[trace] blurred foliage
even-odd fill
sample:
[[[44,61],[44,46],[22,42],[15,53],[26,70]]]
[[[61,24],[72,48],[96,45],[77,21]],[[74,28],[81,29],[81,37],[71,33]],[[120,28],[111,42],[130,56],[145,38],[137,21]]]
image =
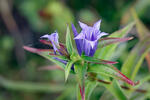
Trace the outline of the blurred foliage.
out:
[[[149,43],[143,44],[143,40],[147,40],[150,38],[144,38],[150,33],[149,29],[150,25],[150,0],[84,0],[11,0],[4,0],[8,3],[10,11],[17,26],[20,32],[21,37],[20,37],[25,45],[29,45],[37,47],[41,46],[38,41],[39,37],[40,36],[45,33],[52,33],[55,29],[59,33],[61,42],[65,40],[66,24],[77,23],[78,20],[82,21],[91,25],[99,19],[102,19],[102,25],[101,30],[107,32],[112,33],[117,30],[124,26],[130,22],[135,21],[135,26],[127,35],[135,38],[127,43],[120,43],[112,53],[111,59],[116,60],[120,63],[115,65],[126,75],[131,74],[128,76],[135,80],[140,80],[140,84],[133,89],[145,89],[150,91],[150,87],[149,83],[150,77],[149,73],[150,71],[150,65],[147,65],[150,61],[148,58]],[[38,56],[30,53],[25,52],[25,56],[24,66],[20,65],[16,55],[17,44],[14,39],[12,35],[10,30],[8,29],[1,12],[6,11],[7,7],[1,8],[2,6],[0,8],[0,61],[0,100],[73,100],[76,98],[75,94],[76,90],[75,81],[73,76],[69,76],[68,82],[65,85],[64,76],[64,72],[59,70],[46,71],[38,70],[40,68],[44,66],[49,66],[53,65],[53,63]],[[150,92],[146,93],[140,93],[133,91],[129,91],[121,89],[117,82],[114,80],[112,86],[102,84],[98,84],[91,95],[90,100],[116,100],[116,97],[121,98],[117,93],[120,91],[121,95],[126,96],[132,100],[150,100]],[[110,57],[104,55],[100,49],[97,56],[107,59]],[[88,87],[94,88],[95,86],[91,83]],[[140,52],[141,56],[137,56],[136,52]],[[3,0],[0,0],[1,5]],[[24,52],[22,52],[20,55],[24,54]],[[13,26],[11,22],[9,24]],[[130,60],[131,64],[128,60]]]

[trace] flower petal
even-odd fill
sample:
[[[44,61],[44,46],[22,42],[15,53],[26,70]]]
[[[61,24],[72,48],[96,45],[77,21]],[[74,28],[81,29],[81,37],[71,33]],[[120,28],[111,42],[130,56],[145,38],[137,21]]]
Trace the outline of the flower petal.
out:
[[[74,25],[75,24],[72,24],[72,28],[74,36],[75,38],[78,34],[78,33]]]
[[[56,32],[54,33],[53,33],[50,35],[47,34],[41,37],[42,38],[48,38],[51,42],[53,46],[55,52],[56,54],[57,49],[58,51],[57,44],[59,47],[58,37],[59,39],[58,33]]]
[[[91,47],[89,41],[85,39],[83,41],[83,45],[82,50],[85,54],[86,55],[88,56],[90,52]]]
[[[46,35],[39,37],[42,38],[49,38],[50,35],[46,34]]]
[[[97,21],[93,26],[93,27],[87,25],[79,21],[80,26],[82,29],[80,33],[79,35],[74,27],[73,25],[73,29],[75,37],[74,39],[77,40],[81,40],[81,43],[80,41],[79,44],[75,44],[77,45],[77,48],[80,43],[80,45],[80,47],[82,52],[79,53],[80,55],[83,51],[85,54],[85,55],[89,56],[93,56],[96,50],[97,49],[98,41],[102,36],[107,35],[108,35],[108,33],[102,32],[98,29],[100,29],[101,20]]]
[[[67,62],[67,61],[61,59],[56,57],[54,57],[52,58],[60,62],[65,64],[66,66]]]
[[[75,39],[75,41],[78,53],[79,53],[80,56],[82,52],[81,48],[81,45],[83,40],[81,40]],[[75,37],[79,34],[78,33],[74,25],[72,23],[72,30],[74,34],[74,38]]]
[[[89,26],[79,21],[79,24],[82,29],[84,29],[88,27]]]
[[[85,34],[81,33],[77,35],[74,39],[84,39],[85,38]]]
[[[92,26],[98,30],[100,29],[101,20],[98,21]]]
[[[102,32],[97,36],[97,40],[101,38],[103,36],[108,35],[108,33]]]
[[[87,40],[92,48],[93,49],[97,41],[89,41]]]
[[[95,52],[97,48],[98,43],[96,41],[95,47],[94,45],[93,49],[91,48],[89,56],[94,56]]]

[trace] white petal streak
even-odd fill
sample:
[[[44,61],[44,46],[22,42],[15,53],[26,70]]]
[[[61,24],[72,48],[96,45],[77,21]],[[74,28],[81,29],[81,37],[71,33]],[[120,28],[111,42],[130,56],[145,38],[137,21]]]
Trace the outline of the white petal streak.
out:
[[[101,21],[101,20],[98,21],[92,26],[98,30],[100,29]]]
[[[82,29],[84,29],[89,26],[79,21],[79,24]]]
[[[85,34],[81,33],[77,35],[74,39],[84,39],[85,38]]]

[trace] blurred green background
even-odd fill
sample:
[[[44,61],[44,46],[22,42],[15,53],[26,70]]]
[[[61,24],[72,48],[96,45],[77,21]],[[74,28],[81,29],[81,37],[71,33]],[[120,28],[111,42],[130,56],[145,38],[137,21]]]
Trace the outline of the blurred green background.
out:
[[[66,25],[73,23],[77,26],[79,20],[88,24],[88,25],[92,25],[96,20],[102,19],[101,30],[110,33],[110,34],[126,25],[133,20],[132,16],[130,14],[130,9],[135,8],[136,12],[140,19],[149,30],[150,28],[150,0],[0,0],[0,100],[75,100],[76,93],[75,95],[76,88],[74,76],[70,76],[69,81],[65,84],[64,77],[64,72],[59,70],[53,70],[47,71],[38,69],[42,67],[53,65],[51,62],[35,54],[30,53],[23,50],[22,47],[24,45],[30,46],[38,48],[47,48],[49,47],[40,44],[38,40],[40,36],[47,33],[51,33],[57,30],[60,36],[60,41],[64,42],[65,39]],[[136,37],[135,39],[129,42],[124,52],[120,57],[116,59],[120,63],[116,66],[120,69],[120,66],[126,57],[128,53],[132,48],[138,41],[137,31],[133,28],[129,35]],[[93,100],[111,100],[108,98],[104,98],[105,95],[112,95],[103,91],[106,90],[102,87],[97,87],[92,96]],[[145,60],[140,70],[140,73],[149,73],[148,69],[148,65]]]

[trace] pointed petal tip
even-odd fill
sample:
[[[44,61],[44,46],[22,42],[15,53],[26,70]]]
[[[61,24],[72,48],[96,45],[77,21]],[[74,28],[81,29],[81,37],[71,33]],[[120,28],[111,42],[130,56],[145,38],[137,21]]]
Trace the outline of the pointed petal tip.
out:
[[[93,27],[95,27],[98,31],[100,29],[101,21],[102,20],[98,20],[98,21],[94,23]]]
[[[48,38],[49,36],[50,35],[46,34],[42,36],[41,35],[40,39],[44,38]]]
[[[101,32],[102,36],[107,35],[109,35],[109,33],[103,32]]]
[[[71,25],[74,36],[75,38],[78,34],[78,33],[73,23],[72,25]]]
[[[84,39],[85,37],[86,36],[82,33],[78,34],[74,39]]]
[[[87,25],[80,21],[78,21],[79,24],[82,29],[84,29],[89,25]]]
[[[72,28],[74,25],[72,22],[71,24]]]

